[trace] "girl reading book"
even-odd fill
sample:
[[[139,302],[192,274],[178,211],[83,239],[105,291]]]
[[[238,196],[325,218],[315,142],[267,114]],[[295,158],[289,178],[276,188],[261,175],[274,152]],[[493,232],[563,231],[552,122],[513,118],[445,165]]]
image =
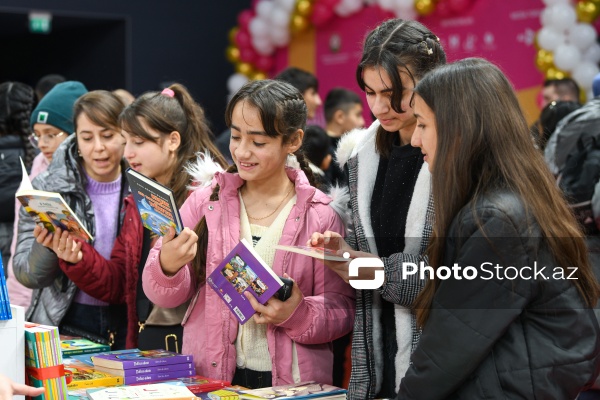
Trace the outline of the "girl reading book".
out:
[[[170,308],[155,307],[145,296],[141,288],[141,273],[149,251],[158,237],[149,230],[144,228],[134,199],[132,194],[125,198],[123,223],[120,233],[115,242],[111,254],[101,253],[88,243],[78,242],[74,245],[72,236],[65,233],[55,239],[54,248],[66,250],[59,254],[61,268],[79,287],[101,300],[113,304],[126,303],[128,325],[126,347],[151,350],[165,347],[165,335],[175,335],[174,340],[168,342],[170,351],[181,350],[183,329],[180,324],[185,312],[185,306]],[[172,189],[178,206],[182,205],[189,192],[188,186],[192,184],[192,175],[183,168],[187,165],[203,164],[202,158],[197,158],[196,152],[206,151],[212,154],[219,163],[214,167],[222,169],[226,164],[212,143],[210,132],[202,109],[194,100],[185,87],[179,84],[175,84],[160,92],[149,92],[142,95],[124,110],[120,117],[121,132],[125,140],[124,156],[132,168],[163,185]]]
[[[231,130],[230,149],[235,164],[226,172],[217,172],[209,182],[202,182],[184,204],[180,211],[185,228],[176,238],[171,232],[158,241],[150,253],[143,274],[144,291],[153,302],[164,307],[175,307],[192,299],[184,321],[184,353],[193,355],[198,374],[253,388],[313,380],[331,384],[333,359],[331,341],[349,332],[352,326],[354,310],[353,289],[315,258],[274,250],[275,244],[296,245],[304,244],[315,229],[343,232],[342,221],[331,206],[332,200],[312,185],[312,175],[305,159],[300,152],[307,111],[301,92],[285,82],[269,80],[249,82],[233,96],[226,109],[226,123]],[[283,302],[273,297],[261,306],[246,292],[257,313],[245,325],[240,325],[227,306],[205,280],[217,267],[242,238],[253,244],[256,251],[275,274],[295,279],[290,299]]]
[[[69,135],[53,154],[50,166],[33,180],[32,185],[36,189],[60,193],[94,238],[93,247],[100,253],[108,257],[122,222],[122,202],[128,191],[124,174],[125,165],[122,159],[124,144],[117,118],[125,106],[119,98],[107,91],[93,91],[82,95],[75,103],[73,110],[75,134]],[[51,235],[47,229],[35,224],[22,207],[20,214],[18,241],[13,265],[16,278],[25,286],[35,289],[26,319],[38,323],[59,326],[61,333],[87,337],[91,340],[114,344],[115,349],[124,347],[126,326],[124,308],[119,306],[112,306],[82,287],[61,269],[58,259],[72,248],[58,242],[60,232]],[[86,270],[91,277],[101,273],[99,265],[92,264]]]

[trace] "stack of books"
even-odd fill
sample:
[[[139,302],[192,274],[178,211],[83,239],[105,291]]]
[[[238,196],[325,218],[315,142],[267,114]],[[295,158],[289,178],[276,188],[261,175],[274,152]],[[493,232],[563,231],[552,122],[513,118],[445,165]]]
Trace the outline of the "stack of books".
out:
[[[74,358],[68,358],[64,360],[65,375],[68,389],[70,391],[75,389],[118,386],[124,384],[124,380],[122,376],[113,375],[102,371],[95,370],[93,366],[90,366]]]
[[[61,343],[61,347],[63,358],[68,358],[74,355],[93,353],[106,352],[110,351],[110,346],[103,344],[96,343],[88,339],[80,337],[76,337],[60,334]]]
[[[67,399],[67,388],[64,368],[60,344],[59,332],[57,327],[30,323],[26,323],[24,328],[25,332],[26,345],[25,349],[26,365],[26,374],[27,380],[31,386],[38,387],[45,387],[45,392],[40,396],[36,397],[36,400]]]
[[[92,355],[92,360],[96,371],[106,372],[110,374],[123,377],[125,385],[148,382],[153,382],[171,380],[176,378],[189,377],[196,375],[195,368],[193,362],[193,356],[189,355],[184,355],[164,350],[156,350],[140,351],[124,353],[114,353],[110,352],[101,354]]]
[[[0,320],[8,320],[12,319],[12,314],[10,305],[10,301],[8,295],[6,280],[4,273],[4,269],[2,261],[2,255],[0,251]]]

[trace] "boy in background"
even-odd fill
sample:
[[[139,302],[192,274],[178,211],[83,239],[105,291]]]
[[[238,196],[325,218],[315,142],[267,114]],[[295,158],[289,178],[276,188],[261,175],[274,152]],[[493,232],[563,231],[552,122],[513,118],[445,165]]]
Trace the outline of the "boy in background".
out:
[[[322,190],[326,189],[330,182],[326,174],[330,167],[332,156],[329,151],[329,138],[324,129],[316,125],[307,125],[305,131],[302,146],[302,150],[309,161],[309,165],[317,182],[317,186]]]

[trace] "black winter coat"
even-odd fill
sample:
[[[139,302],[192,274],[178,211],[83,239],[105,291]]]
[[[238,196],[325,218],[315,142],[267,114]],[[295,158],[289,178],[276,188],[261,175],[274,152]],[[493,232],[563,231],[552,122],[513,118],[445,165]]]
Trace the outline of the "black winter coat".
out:
[[[558,279],[560,269],[551,254],[532,215],[527,215],[519,197],[506,190],[485,195],[474,207],[471,203],[462,209],[452,223],[448,234],[443,265],[473,266],[479,275],[476,279],[453,279],[441,280],[433,301],[431,312],[418,345],[411,358],[412,364],[402,382],[399,399],[574,399],[583,388],[592,383],[599,372],[600,337],[598,323],[592,309],[586,306],[572,280]],[[537,271],[546,268],[534,278],[536,261]],[[523,275],[512,280],[516,270]],[[496,270],[496,263],[505,268]]]

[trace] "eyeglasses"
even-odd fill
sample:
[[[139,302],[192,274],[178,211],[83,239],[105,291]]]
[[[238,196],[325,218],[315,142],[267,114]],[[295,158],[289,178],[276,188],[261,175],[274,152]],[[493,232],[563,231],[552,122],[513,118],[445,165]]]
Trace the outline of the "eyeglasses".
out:
[[[45,140],[51,143],[61,136],[65,134],[62,131],[58,133],[45,134],[39,135],[34,132],[30,134],[28,138],[30,142],[33,146],[37,148],[38,144],[41,140]]]

